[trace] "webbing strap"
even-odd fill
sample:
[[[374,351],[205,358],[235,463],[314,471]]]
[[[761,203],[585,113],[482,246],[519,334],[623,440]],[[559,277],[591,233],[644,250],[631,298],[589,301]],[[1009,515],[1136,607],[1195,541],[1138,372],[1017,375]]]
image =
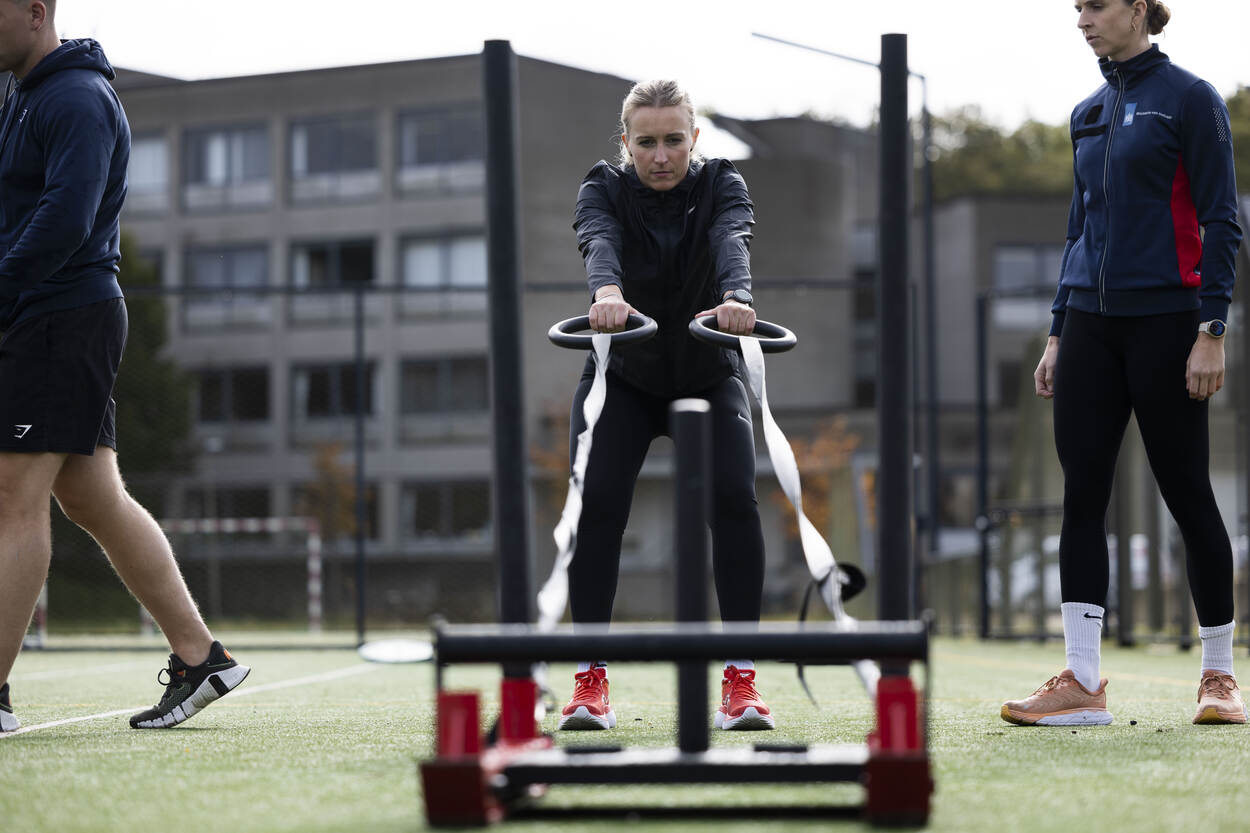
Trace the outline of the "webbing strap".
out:
[[[749,384],[761,408],[764,436],[777,481],[795,510],[803,553],[815,586],[837,624],[851,631],[857,627],[857,621],[845,612],[841,599],[841,586],[844,582],[828,543],[803,512],[799,469],[791,446],[774,419],[767,400],[763,354],[757,339],[743,335],[739,340]],[[860,659],[852,664],[869,694],[874,696],[880,673],[874,662]]]
[[[606,369],[612,335],[605,333],[595,333],[592,337],[592,347],[595,364],[595,376],[590,390],[583,404],[584,430],[578,435],[576,448],[565,506],[553,533],[557,554],[551,573],[537,596],[538,626],[541,631],[551,630],[562,618],[568,602],[568,571],[576,545],[577,530],[581,513],[585,474],[592,445],[594,428],[602,412],[606,398]]]

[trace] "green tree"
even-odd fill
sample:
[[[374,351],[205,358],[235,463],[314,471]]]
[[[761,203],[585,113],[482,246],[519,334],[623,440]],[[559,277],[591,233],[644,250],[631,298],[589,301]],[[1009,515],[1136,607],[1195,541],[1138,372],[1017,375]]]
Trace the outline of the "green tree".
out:
[[[1235,159],[1236,179],[1241,193],[1250,193],[1250,87],[1240,86],[1234,94],[1226,99],[1230,115]]]
[[[1011,134],[984,119],[978,106],[967,106],[933,119],[935,154],[933,160],[934,193],[938,200],[966,195],[985,194],[1030,194],[1049,195],[1070,193],[1072,185],[1072,151],[1067,125],[1053,126],[1029,119]]]

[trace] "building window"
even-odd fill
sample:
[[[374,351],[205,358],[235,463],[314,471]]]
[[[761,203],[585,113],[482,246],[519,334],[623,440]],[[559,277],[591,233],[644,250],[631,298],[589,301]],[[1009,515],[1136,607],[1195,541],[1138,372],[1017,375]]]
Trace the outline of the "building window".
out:
[[[410,360],[403,362],[401,374],[401,413],[406,414],[431,414],[453,412],[482,412],[489,409],[489,388],[488,363],[486,357],[462,357],[425,360]]]
[[[292,285],[298,288],[317,287],[332,287],[353,284],[372,283],[374,279],[374,242],[369,240],[360,241],[326,242],[294,245],[292,252]]]
[[[268,325],[272,316],[267,297],[263,293],[246,291],[268,287],[268,250],[262,245],[193,248],[186,252],[185,286],[201,290],[220,290],[219,294],[193,294],[187,297],[184,307],[184,325],[189,329]]]
[[[163,211],[169,207],[168,143],[163,135],[134,136],[131,148],[127,178],[126,209],[141,213]]]
[[[263,124],[228,128],[197,128],[186,131],[184,143],[184,203],[188,210],[220,210],[230,208],[265,207],[273,202],[268,129]]]
[[[367,199],[379,195],[381,182],[377,161],[377,119],[372,113],[301,121],[292,125],[290,136],[291,197],[294,202],[301,202]]]
[[[480,191],[484,185],[484,144],[482,110],[479,104],[466,104],[460,106],[402,113],[397,120],[397,187],[402,192],[412,194]]]
[[[335,420],[355,417],[357,405],[357,377],[354,363],[346,362],[337,364],[298,366],[292,369],[293,401],[293,413],[296,421]],[[375,365],[370,362],[365,364],[363,383],[363,414],[370,417],[375,413],[374,390]]]
[[[1058,284],[1063,247],[1052,245],[1001,245],[994,248],[992,285],[997,296],[992,304],[994,325],[999,328],[1013,330],[1034,330],[1047,326],[1050,318],[1050,306]]]
[[[402,506],[405,537],[409,539],[447,541],[490,542],[490,500],[489,481],[462,481],[436,483],[414,483],[405,485],[402,491]]]
[[[188,489],[185,495],[187,517],[196,518],[266,518],[272,515],[270,489],[263,487],[197,486]]]
[[[347,289],[354,286],[372,285],[375,281],[374,241],[369,240],[307,243],[293,246],[291,256],[291,284],[298,289]],[[292,294],[289,298],[290,322],[298,324],[348,323],[354,319],[354,293],[318,291]],[[370,293],[364,299],[366,319],[372,321],[380,317],[384,299]]]
[[[269,395],[269,371],[266,367],[200,370],[198,374],[199,386],[198,421],[204,423],[264,422],[270,418]]]
[[[405,287],[412,287],[415,291],[403,293],[401,306],[403,313],[411,315],[481,315],[486,308],[487,265],[486,240],[481,233],[432,238],[416,238],[405,241],[401,248],[401,281]]]

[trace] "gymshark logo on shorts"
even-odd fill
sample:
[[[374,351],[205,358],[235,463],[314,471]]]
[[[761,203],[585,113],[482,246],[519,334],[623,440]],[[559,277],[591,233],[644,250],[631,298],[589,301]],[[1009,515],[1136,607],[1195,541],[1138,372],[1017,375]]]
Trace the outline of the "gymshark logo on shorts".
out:
[[[23,425],[19,424],[15,426],[15,432],[14,438],[19,439],[24,438],[33,425],[29,424]]]

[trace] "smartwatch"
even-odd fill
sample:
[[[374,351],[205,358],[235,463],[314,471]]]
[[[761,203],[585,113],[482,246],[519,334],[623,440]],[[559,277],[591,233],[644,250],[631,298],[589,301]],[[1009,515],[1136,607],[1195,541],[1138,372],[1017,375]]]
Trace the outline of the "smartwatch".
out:
[[[1227,328],[1225,322],[1218,319],[1213,320],[1200,323],[1198,327],[1198,332],[1207,334],[1213,338],[1220,339],[1225,335]]]
[[[750,292],[743,289],[736,289],[722,299],[721,303],[733,301],[749,306],[753,305],[753,297]]]

